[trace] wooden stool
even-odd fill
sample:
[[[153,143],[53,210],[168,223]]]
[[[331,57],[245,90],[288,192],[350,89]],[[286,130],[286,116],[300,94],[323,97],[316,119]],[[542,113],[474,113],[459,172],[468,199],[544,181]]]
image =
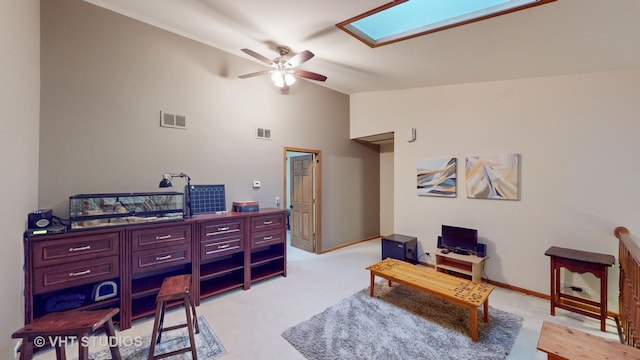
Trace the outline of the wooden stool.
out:
[[[62,312],[50,313],[40,318],[36,319],[31,323],[16,331],[12,334],[12,338],[21,338],[22,342],[20,360],[29,360],[33,358],[33,351],[34,341],[39,348],[49,342],[55,347],[57,360],[66,360],[65,347],[67,343],[67,337],[76,337],[73,341],[78,343],[79,352],[78,360],[88,360],[88,352],[87,341],[82,341],[99,328],[103,327],[109,339],[115,337],[115,332],[112,317],[120,311],[117,307],[99,310],[89,311],[73,310]],[[117,360],[121,359],[117,343],[109,342],[112,359]]]
[[[199,330],[194,302],[190,295],[191,293],[191,274],[168,277],[164,279],[156,299],[156,307],[154,324],[148,360],[159,359],[190,351],[192,354],[192,359],[197,360],[197,353],[195,345],[194,329],[195,327],[195,333],[199,333]],[[169,331],[177,329],[187,327],[189,332],[190,346],[163,354],[158,355],[154,355],[155,345],[161,343],[162,331]],[[163,327],[164,318],[167,302],[181,300],[184,304],[187,323],[168,327]]]

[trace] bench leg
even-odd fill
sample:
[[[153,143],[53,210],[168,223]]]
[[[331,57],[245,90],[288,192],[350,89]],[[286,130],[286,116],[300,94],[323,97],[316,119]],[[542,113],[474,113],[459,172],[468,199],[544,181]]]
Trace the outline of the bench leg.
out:
[[[471,337],[474,342],[477,341],[477,309],[476,307],[472,307],[471,309],[470,307],[470,323]]]
[[[489,311],[488,298],[487,298],[484,303],[484,315],[483,319],[485,323],[488,322],[489,318]]]
[[[370,273],[370,296],[373,297],[374,293],[374,280],[375,276],[372,270]]]

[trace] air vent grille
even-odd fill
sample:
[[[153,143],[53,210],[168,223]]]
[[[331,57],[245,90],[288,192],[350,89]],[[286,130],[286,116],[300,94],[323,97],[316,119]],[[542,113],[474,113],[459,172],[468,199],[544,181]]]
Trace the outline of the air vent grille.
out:
[[[164,112],[160,111],[160,126],[163,127],[182,129],[186,129],[186,117],[183,115],[177,115]]]
[[[271,129],[258,127],[256,129],[256,138],[258,139],[267,140],[271,140]]]

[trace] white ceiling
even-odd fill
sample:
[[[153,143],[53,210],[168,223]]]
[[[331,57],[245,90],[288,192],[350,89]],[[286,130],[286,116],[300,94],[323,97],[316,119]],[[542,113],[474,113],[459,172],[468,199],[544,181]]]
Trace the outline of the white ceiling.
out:
[[[372,49],[337,28],[335,24],[386,3],[391,0],[278,0],[274,1],[256,0],[84,0],[256,62],[255,71],[265,70],[265,65],[241,52],[240,48],[249,48],[269,58],[277,58],[276,46],[285,45],[295,53],[308,49],[317,55],[298,68],[326,75],[329,80],[319,84],[346,94],[370,91],[390,90],[450,84],[640,68],[640,0],[562,0],[495,18]]]

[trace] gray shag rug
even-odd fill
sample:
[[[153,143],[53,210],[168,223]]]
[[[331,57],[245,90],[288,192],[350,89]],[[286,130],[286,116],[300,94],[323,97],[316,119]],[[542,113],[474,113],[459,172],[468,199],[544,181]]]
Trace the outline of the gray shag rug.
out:
[[[227,353],[226,349],[207,321],[203,316],[198,316],[198,323],[200,332],[195,335],[195,339],[198,359],[203,359],[210,360],[215,359]],[[164,332],[163,331],[161,343],[156,345],[155,350],[155,355],[159,355],[174,350],[190,346],[190,343],[187,328],[177,330]],[[148,360],[151,335],[143,337],[141,341],[131,341],[119,346],[120,353],[123,360]],[[90,358],[96,360],[101,360],[112,359],[109,348],[90,354]],[[190,352],[186,352],[169,358],[172,360],[192,359]]]
[[[469,310],[434,297],[397,284],[390,288],[385,281],[375,285],[374,297],[369,297],[369,287],[345,299],[307,320],[286,330],[281,334],[307,359],[315,360],[380,359],[435,359],[439,360],[486,359],[505,359],[512,347],[522,324],[522,317],[489,306],[489,323],[484,323],[482,306],[478,312],[478,342],[473,342],[470,337]]]

